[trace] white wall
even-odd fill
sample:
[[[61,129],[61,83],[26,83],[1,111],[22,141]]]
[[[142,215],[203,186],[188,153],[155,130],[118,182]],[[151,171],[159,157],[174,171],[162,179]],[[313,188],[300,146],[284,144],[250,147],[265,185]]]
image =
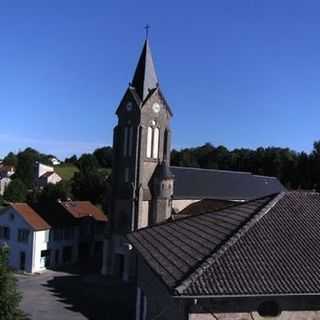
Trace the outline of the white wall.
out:
[[[52,183],[50,184],[56,184],[61,181],[62,181],[62,179],[58,174],[54,173],[48,177],[47,182],[48,184]]]
[[[0,195],[4,195],[4,193],[8,185],[10,184],[11,180],[10,178],[3,178],[1,179],[0,180]]]
[[[172,206],[176,213],[178,213],[184,209],[191,204],[201,201],[199,200],[191,200],[186,199],[182,200],[173,200],[172,202]]]
[[[54,170],[54,168],[50,166],[39,163],[38,164],[38,177],[40,177],[47,172],[53,172]]]
[[[4,240],[0,239],[0,244],[6,243],[9,247],[10,251],[9,258],[9,266],[13,268],[19,270],[20,268],[20,252],[25,252],[26,258],[25,270],[28,272],[32,272],[32,255],[33,235],[33,231],[20,215],[16,213],[14,209],[9,208],[0,215],[0,226],[6,226],[10,228],[10,240]],[[28,241],[27,243],[22,242],[18,242],[18,229],[27,229],[30,231]]]
[[[45,260],[42,258],[41,260],[41,251],[43,250],[47,250],[48,248],[48,241],[47,243],[48,235],[46,238],[46,233],[50,232],[48,231],[50,230],[46,230],[42,231],[35,231],[33,234],[33,250],[32,269],[32,273],[41,271],[46,269],[45,264]]]

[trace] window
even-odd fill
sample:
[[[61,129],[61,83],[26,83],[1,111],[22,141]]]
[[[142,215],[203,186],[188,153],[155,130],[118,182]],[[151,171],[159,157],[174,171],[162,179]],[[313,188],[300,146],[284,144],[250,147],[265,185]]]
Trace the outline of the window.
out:
[[[126,183],[129,182],[129,168],[125,168],[124,175],[124,180]]]
[[[104,223],[96,223],[95,226],[95,233],[99,235],[104,234],[105,230],[105,226],[106,227]]]
[[[164,158],[167,158],[168,154],[170,154],[170,150],[167,149],[169,149],[168,146],[169,148],[168,143],[169,139],[168,134],[169,136],[168,129],[165,130],[164,141],[163,146],[164,154]]]
[[[19,229],[18,232],[18,242],[28,242],[29,234],[29,230],[25,229]]]
[[[156,128],[148,127],[147,136],[147,144],[146,157],[149,158],[157,159],[159,156],[159,144],[160,132],[159,128],[155,127]]]
[[[63,249],[62,256],[63,262],[66,263],[71,261],[72,257],[72,247],[70,246],[65,246]]]
[[[153,158],[156,159],[158,158],[159,144],[159,128],[154,128],[153,143]]]
[[[128,156],[131,156],[132,155],[133,143],[133,127],[131,127],[133,126],[129,127],[129,139],[128,152]]]
[[[10,228],[6,226],[0,226],[0,239],[6,240],[10,240]]]
[[[125,127],[124,130],[124,137],[123,150],[123,154],[126,158],[126,156],[130,156],[132,155],[133,145],[133,127],[131,126],[129,127]]]
[[[128,140],[128,127],[125,127],[124,130],[124,135],[123,154],[125,156],[127,156]]]
[[[64,230],[64,240],[72,240],[74,236],[74,232],[73,228],[68,228]]]
[[[147,136],[147,145],[146,154],[147,158],[151,158],[152,144],[152,135],[153,131],[151,127],[148,127]]]

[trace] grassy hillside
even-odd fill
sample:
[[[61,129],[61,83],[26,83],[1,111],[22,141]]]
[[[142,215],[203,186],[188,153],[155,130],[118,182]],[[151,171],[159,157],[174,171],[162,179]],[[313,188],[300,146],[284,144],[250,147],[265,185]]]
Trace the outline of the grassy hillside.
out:
[[[71,164],[62,164],[64,165],[56,166],[55,168],[55,172],[62,177],[63,180],[68,181],[72,179],[75,173],[79,171],[79,169],[75,166]]]

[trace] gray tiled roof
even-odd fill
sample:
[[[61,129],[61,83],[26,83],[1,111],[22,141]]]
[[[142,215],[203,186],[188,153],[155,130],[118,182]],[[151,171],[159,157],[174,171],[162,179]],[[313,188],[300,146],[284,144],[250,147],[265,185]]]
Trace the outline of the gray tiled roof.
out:
[[[318,294],[320,290],[320,194],[304,192],[290,192],[271,197],[267,197],[208,214],[199,215],[141,230],[128,236],[133,245],[155,273],[161,278],[173,295],[182,296],[230,296],[300,294]]]
[[[169,288],[174,288],[178,286],[202,264],[204,260],[208,257],[230,238],[230,235],[237,231],[252,215],[268,203],[272,197],[270,196],[265,198],[244,204],[227,208],[218,212],[209,213],[188,218],[177,220],[171,223],[166,223],[152,227],[146,228],[128,235],[129,240],[149,264],[154,271],[158,274]]]
[[[268,195],[285,191],[285,189],[278,179],[274,177],[270,177],[254,175],[249,172],[242,172],[206,169],[183,167],[171,167],[171,171],[175,177],[174,190],[174,199],[202,199],[207,198],[225,200],[251,200]]]

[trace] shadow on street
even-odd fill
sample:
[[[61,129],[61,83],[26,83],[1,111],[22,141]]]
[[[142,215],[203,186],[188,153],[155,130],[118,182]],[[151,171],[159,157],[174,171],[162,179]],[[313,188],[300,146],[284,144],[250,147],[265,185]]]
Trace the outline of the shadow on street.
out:
[[[44,286],[48,288],[63,304],[68,305],[66,308],[73,311],[82,313],[85,317],[91,320],[128,320],[134,319],[134,287],[131,285],[126,285],[109,278],[103,278],[98,276],[94,279],[86,279],[86,277],[78,276],[61,276],[50,279]]]

